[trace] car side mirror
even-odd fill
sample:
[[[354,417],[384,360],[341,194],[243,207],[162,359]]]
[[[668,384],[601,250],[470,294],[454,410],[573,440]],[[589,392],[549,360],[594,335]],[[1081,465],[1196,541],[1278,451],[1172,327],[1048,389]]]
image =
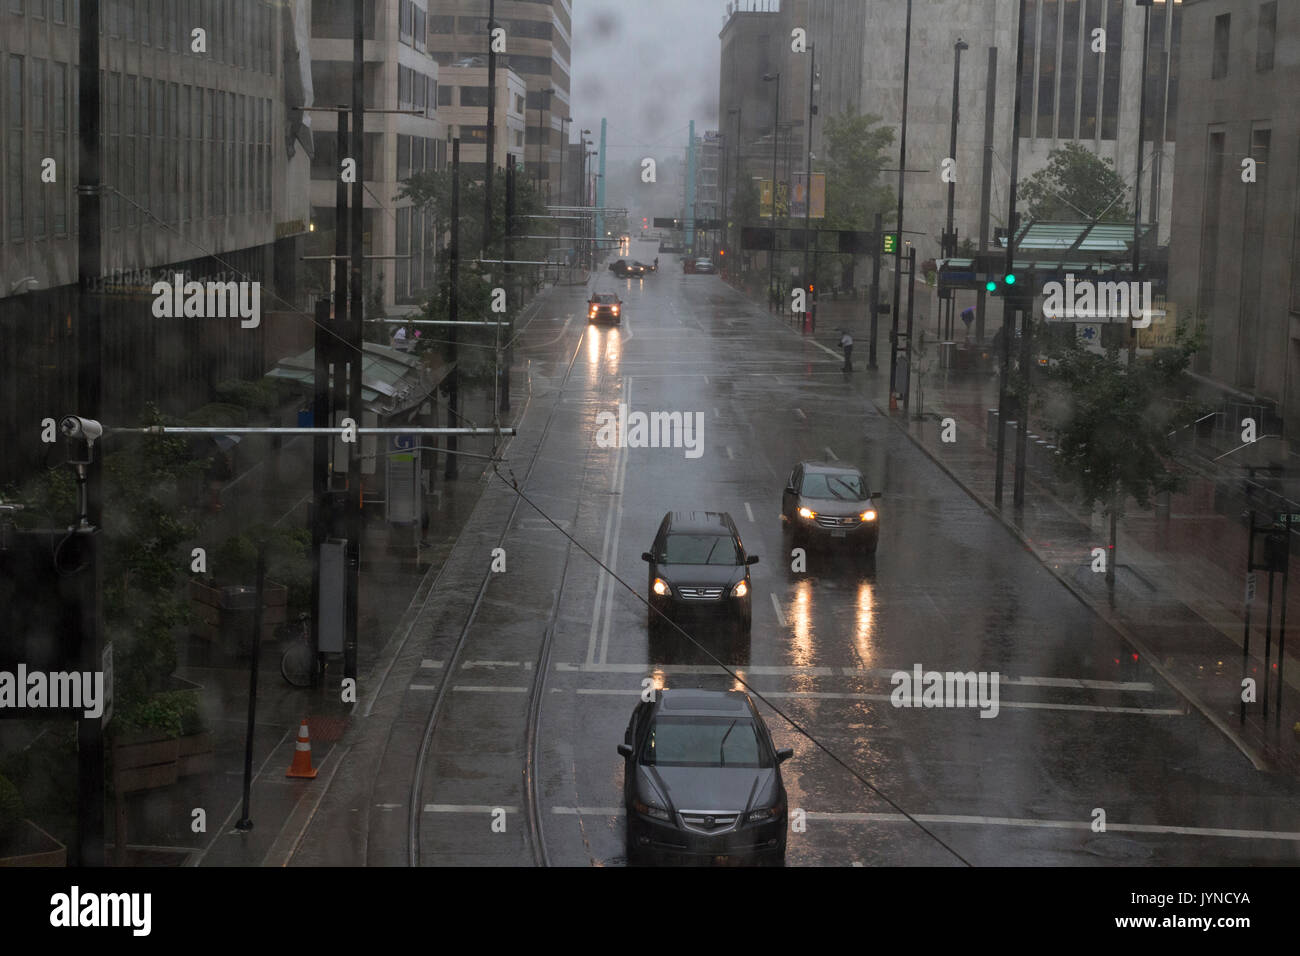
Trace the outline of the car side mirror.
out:
[[[746,565],[753,565],[759,563],[760,559],[758,555],[749,555],[746,559]]]
[[[653,563],[654,557],[651,552],[646,551],[642,553],[641,557],[643,561],[649,562]]]
[[[618,753],[625,758],[630,758],[633,754],[633,750],[632,746],[626,743],[618,744]]]
[[[792,748],[783,748],[776,751],[776,758],[778,763],[781,763],[790,758],[795,754]]]
[[[879,499],[882,497],[882,493],[878,491],[871,493],[870,498],[873,500]]]
[[[787,485],[784,491],[787,494],[795,495],[796,494],[794,487],[791,485]]]

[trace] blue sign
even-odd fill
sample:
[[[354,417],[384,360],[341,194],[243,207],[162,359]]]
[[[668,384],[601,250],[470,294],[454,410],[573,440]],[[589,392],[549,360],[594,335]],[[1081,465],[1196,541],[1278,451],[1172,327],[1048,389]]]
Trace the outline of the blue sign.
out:
[[[401,434],[393,436],[393,450],[398,451],[409,451],[415,449],[417,442],[417,436],[409,434]]]

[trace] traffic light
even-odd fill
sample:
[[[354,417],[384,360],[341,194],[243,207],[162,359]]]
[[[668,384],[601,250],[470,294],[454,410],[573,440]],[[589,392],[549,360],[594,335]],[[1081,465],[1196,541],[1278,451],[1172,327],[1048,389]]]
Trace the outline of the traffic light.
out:
[[[1012,296],[1020,290],[1016,288],[1017,278],[1016,273],[1012,272],[989,277],[985,284],[986,291],[995,296]]]

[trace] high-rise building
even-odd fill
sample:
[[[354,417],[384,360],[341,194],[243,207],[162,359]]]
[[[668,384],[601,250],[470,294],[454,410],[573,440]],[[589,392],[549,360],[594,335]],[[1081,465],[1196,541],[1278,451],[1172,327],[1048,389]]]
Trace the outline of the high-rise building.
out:
[[[364,11],[365,89],[363,254],[380,258],[368,259],[362,285],[379,291],[383,310],[397,315],[415,310],[435,284],[436,241],[432,211],[415,209],[409,200],[396,198],[403,182],[414,173],[445,168],[448,148],[439,114],[439,67],[428,51],[429,19],[422,0],[401,0],[396,4],[367,4]],[[352,107],[353,0],[312,0],[311,64],[316,106],[327,111],[330,106]],[[312,165],[311,201],[314,255],[330,255],[334,250],[335,194],[342,161],[337,148],[338,113],[318,110],[313,115],[317,146]],[[327,294],[330,270],[318,262],[314,271],[316,293]]]
[[[101,5],[101,128],[103,297],[101,301],[105,418],[133,421],[147,401],[156,402],[169,414],[209,401],[214,386],[226,378],[258,378],[279,356],[270,354],[265,323],[244,329],[238,319],[154,318],[152,284],[180,272],[189,281],[257,281],[263,314],[308,308],[300,277],[303,235],[309,230],[308,167],[312,139],[305,109],[311,102],[306,5],[236,0],[221,5],[199,24],[185,0],[105,0]],[[78,75],[80,3],[74,0],[7,3],[0,38],[0,118],[5,130],[0,166],[4,199],[0,213],[0,370],[2,399],[0,480],[16,477],[27,466],[23,450],[31,446],[14,432],[48,415],[66,413],[75,401],[77,290]]]
[[[1173,233],[1170,250],[1169,309],[1199,318],[1206,326],[1206,341],[1194,368],[1216,385],[1220,399],[1243,405],[1264,405],[1281,417],[1286,439],[1294,442],[1300,418],[1300,195],[1300,122],[1296,93],[1300,88],[1300,63],[1294,53],[1300,43],[1300,7],[1288,1],[1187,0],[1184,5],[1181,58],[1182,103],[1178,116],[1179,157],[1174,179]],[[1277,431],[1260,421],[1260,433]]]
[[[496,25],[505,31],[505,51],[497,53],[496,68],[508,68],[523,79],[526,86],[525,109],[529,121],[525,130],[525,154],[526,176],[541,183],[542,194],[558,200],[562,118],[570,117],[572,0],[500,0],[495,5]],[[429,0],[430,53],[441,66],[487,67],[489,0]],[[496,110],[513,109],[513,104],[497,100]]]
[[[440,115],[445,125],[447,138],[459,137],[461,141],[460,161],[463,177],[481,181],[485,174],[488,86],[487,66],[442,66],[439,93]],[[494,114],[495,131],[493,141],[496,168],[522,164],[528,151],[525,138],[526,118],[525,108],[527,88],[523,78],[509,68],[498,68],[496,72],[497,104]]]

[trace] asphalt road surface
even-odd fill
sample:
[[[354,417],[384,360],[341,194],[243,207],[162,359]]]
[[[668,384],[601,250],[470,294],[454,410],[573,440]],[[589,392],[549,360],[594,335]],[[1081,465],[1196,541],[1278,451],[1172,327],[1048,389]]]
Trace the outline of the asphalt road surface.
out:
[[[624,281],[601,269],[588,288],[558,288],[519,340],[528,361],[528,403],[502,474],[517,479],[532,505],[494,477],[441,576],[385,668],[363,688],[356,737],[301,841],[295,863],[349,863],[623,865],[622,759],[615,750],[647,677],[658,687],[740,687],[704,650],[721,658],[747,682],[779,746],[796,751],[783,768],[792,816],[804,820],[789,836],[787,865],[1054,865],[1295,863],[1300,839],[1300,808],[1294,783],[1253,769],[1246,759],[874,408],[863,392],[865,355],[850,382],[838,354],[800,336],[710,275],[683,275],[676,256],[661,255],[659,273]],[[748,644],[721,643],[708,631],[650,646],[646,616],[646,551],[666,510],[727,510],[753,555],[753,630]],[[856,464],[880,493],[881,538],[875,562],[813,552],[804,573],[792,571],[791,543],[780,522],[781,491],[794,464],[809,458]],[[980,708],[894,707],[891,674],[923,670],[998,673],[1000,693],[996,717],[981,717]],[[600,447],[597,414],[628,410],[698,415],[703,427],[699,449]],[[584,305],[590,289],[618,291],[625,302],[621,327],[588,327]],[[630,256],[651,262],[655,249],[633,242]],[[635,595],[581,550],[601,559]]]

